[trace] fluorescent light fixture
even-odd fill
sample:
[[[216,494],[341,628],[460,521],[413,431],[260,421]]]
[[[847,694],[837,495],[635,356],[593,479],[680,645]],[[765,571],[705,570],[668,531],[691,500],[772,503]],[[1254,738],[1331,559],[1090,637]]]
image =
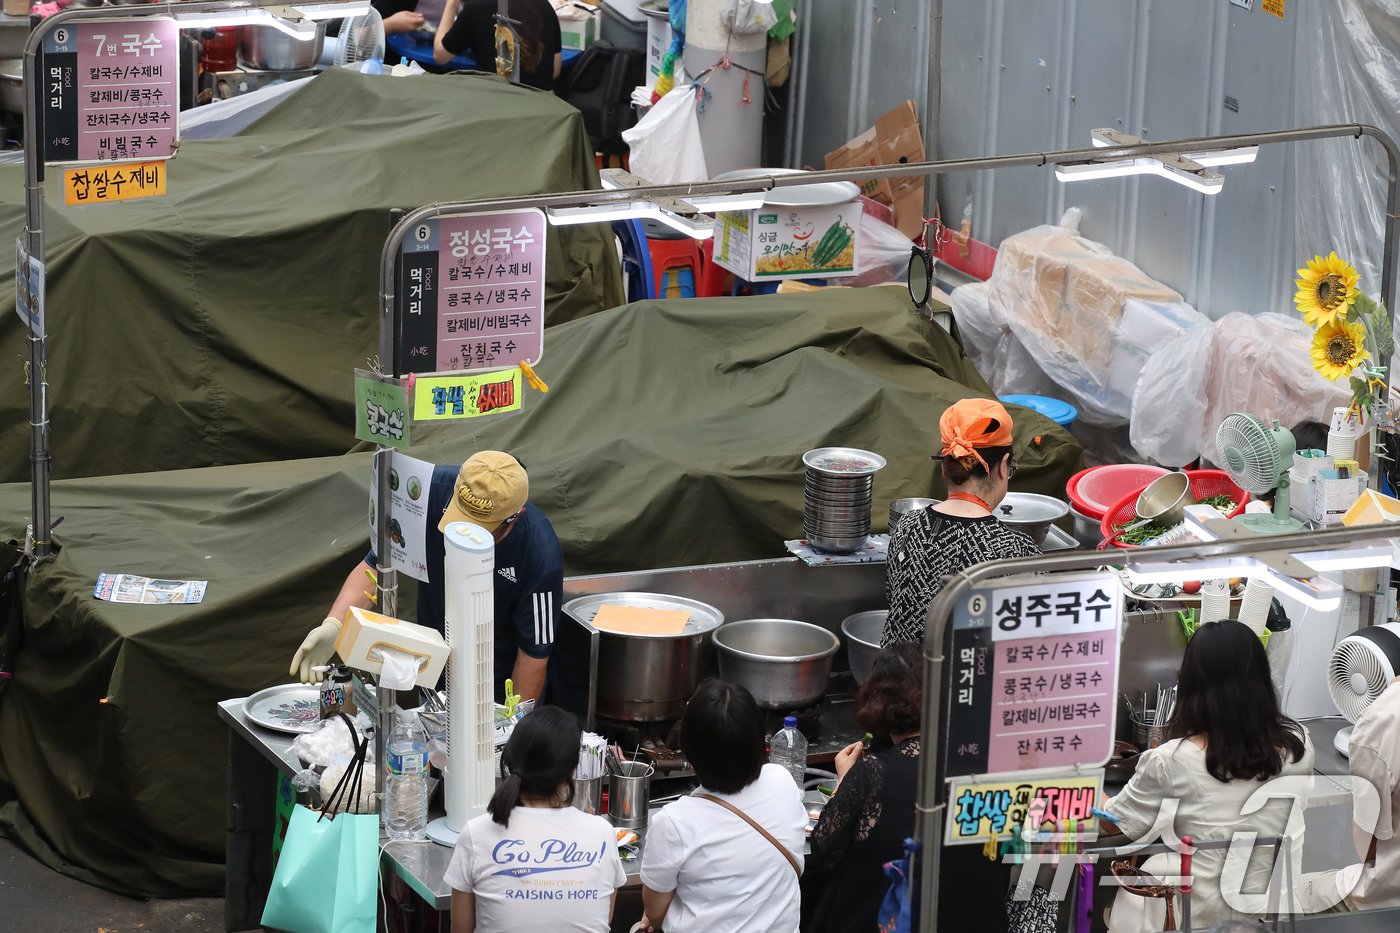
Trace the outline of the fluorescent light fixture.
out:
[[[349,0],[339,3],[333,2],[298,4],[292,4],[292,8],[298,11],[305,17],[312,20],[333,19],[351,17],[368,14],[372,7],[370,3],[365,0]]]
[[[706,239],[712,237],[714,232],[714,221],[707,217],[693,219],[668,211],[649,201],[628,201],[590,206],[546,209],[548,220],[555,225],[566,225],[592,223],[603,223],[634,218],[651,219],[667,225],[694,239]]]
[[[765,192],[752,192],[688,197],[683,199],[705,213],[713,213],[754,210],[762,208],[765,203]]]
[[[1259,149],[1258,145],[1241,148],[1184,153],[1184,158],[1195,162],[1205,167],[1211,167],[1252,163],[1256,159]]]
[[[1223,185],[1223,177],[1215,173],[1197,173],[1166,164],[1154,157],[1140,157],[1136,158],[1099,162],[1068,163],[1056,165],[1056,178],[1063,182],[1094,180],[1105,178],[1147,174],[1156,175],[1204,194],[1217,194]]]
[[[1332,611],[1341,603],[1341,586],[1320,576],[1304,580],[1296,579],[1277,572],[1252,557],[1235,556],[1196,561],[1183,561],[1178,563],[1150,562],[1134,566],[1131,558],[1125,570],[1132,583],[1184,582],[1188,580],[1202,580],[1235,577],[1243,578],[1262,577],[1273,587],[1308,606],[1323,611]]]
[[[1372,569],[1395,566],[1400,554],[1400,543],[1393,538],[1342,550],[1307,552],[1295,552],[1293,556],[1318,572]]]

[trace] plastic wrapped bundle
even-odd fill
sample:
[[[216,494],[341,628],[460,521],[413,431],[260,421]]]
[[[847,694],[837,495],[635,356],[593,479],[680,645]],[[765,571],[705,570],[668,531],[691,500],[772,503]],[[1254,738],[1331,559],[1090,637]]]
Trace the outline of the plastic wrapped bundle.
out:
[[[1233,412],[1247,412],[1289,427],[1302,420],[1327,420],[1334,407],[1348,403],[1349,389],[1345,382],[1328,382],[1313,370],[1310,360],[1311,330],[1300,320],[1279,314],[1250,315],[1231,313],[1207,327],[1189,331],[1155,351],[1143,369],[1132,398],[1131,442],[1141,455],[1165,466],[1188,464],[1199,456],[1215,461],[1214,437],[1222,418]]]

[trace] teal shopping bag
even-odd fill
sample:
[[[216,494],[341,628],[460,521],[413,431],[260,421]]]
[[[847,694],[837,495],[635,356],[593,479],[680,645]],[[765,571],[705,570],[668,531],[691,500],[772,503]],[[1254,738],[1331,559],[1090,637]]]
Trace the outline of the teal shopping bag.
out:
[[[368,740],[357,739],[355,758],[319,812],[297,804],[290,821],[261,920],[263,927],[295,933],[375,933],[378,890],[379,815],[336,811],[359,802]],[[356,732],[348,717],[344,717],[354,737]]]

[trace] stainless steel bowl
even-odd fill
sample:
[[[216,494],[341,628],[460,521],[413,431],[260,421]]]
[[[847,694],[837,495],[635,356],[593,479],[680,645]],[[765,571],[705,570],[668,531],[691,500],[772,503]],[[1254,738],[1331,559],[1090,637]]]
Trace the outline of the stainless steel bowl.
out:
[[[868,677],[881,648],[881,641],[888,610],[876,610],[857,613],[847,617],[841,624],[841,632],[845,638],[850,668],[857,684],[863,683]]]
[[[895,499],[890,503],[888,515],[888,529],[891,534],[904,515],[941,503],[941,499],[912,497]]]
[[[1069,515],[1069,505],[1065,502],[1050,496],[1029,493],[1009,492],[992,513],[1004,523],[1030,536],[1035,544],[1040,545],[1044,543],[1051,525]]]
[[[814,704],[826,693],[833,657],[841,644],[837,636],[820,626],[800,621],[783,619],[752,619],[727,623],[714,631],[713,640],[718,652],[720,678],[747,687],[761,707],[797,711]]]
[[[1135,509],[1138,519],[1155,522],[1165,526],[1174,526],[1184,521],[1184,511],[1187,506],[1197,504],[1197,499],[1192,490],[1189,477],[1183,472],[1172,472],[1159,477],[1142,490],[1136,501]]]
[[[291,36],[271,26],[240,26],[238,34],[239,44],[239,56],[243,63],[253,69],[282,72],[307,70],[313,68],[319,60],[323,49],[326,28],[324,22],[319,22],[314,38],[302,40]]]
[[[0,61],[0,109],[13,114],[22,115],[24,110],[23,60],[18,59]]]

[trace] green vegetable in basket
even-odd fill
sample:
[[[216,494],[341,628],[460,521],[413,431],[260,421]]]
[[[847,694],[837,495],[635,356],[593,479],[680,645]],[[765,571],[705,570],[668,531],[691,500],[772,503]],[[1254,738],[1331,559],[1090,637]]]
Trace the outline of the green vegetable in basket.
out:
[[[1237,507],[1237,502],[1234,497],[1226,494],[1222,494],[1207,497],[1201,500],[1202,504],[1210,505],[1217,510],[1227,515]]]
[[[1117,540],[1129,545],[1140,546],[1170,531],[1170,527],[1154,522],[1117,535]],[[1128,524],[1122,524],[1115,527],[1115,533],[1121,532]]]

